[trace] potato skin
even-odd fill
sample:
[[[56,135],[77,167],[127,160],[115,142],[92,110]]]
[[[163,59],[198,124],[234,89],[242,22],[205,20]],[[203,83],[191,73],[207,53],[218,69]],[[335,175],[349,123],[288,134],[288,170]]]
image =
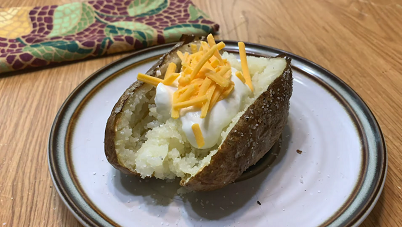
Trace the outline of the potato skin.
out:
[[[126,174],[130,174],[139,175],[138,173],[132,172],[121,164],[118,159],[115,147],[115,140],[117,128],[117,122],[119,119],[119,115],[124,105],[129,98],[134,95],[136,90],[140,88],[143,84],[143,82],[137,81],[131,85],[123,94],[115,105],[109,117],[106,125],[105,134],[104,146],[105,152],[106,157],[109,163],[115,168]]]
[[[140,81],[136,81],[126,90],[115,105],[108,119],[105,130],[105,137],[104,144],[105,154],[108,161],[113,167],[117,169],[126,174],[130,174],[139,175],[138,173],[131,171],[120,163],[115,149],[116,127],[119,120],[119,116],[126,102],[129,98],[133,96],[143,87],[144,83]],[[156,71],[159,70],[161,71],[161,76],[165,74],[167,67],[170,62],[174,62],[179,66],[181,62],[179,58],[176,53],[177,50],[183,50],[189,51],[190,47],[185,45],[195,40],[194,36],[187,35],[183,35],[180,42],[179,42],[167,53],[162,56],[151,68],[146,74],[152,76],[156,77]],[[178,66],[177,70],[181,69]]]
[[[274,80],[270,85],[266,91],[262,93],[240,118],[236,125],[232,129],[216,154],[212,156],[210,164],[206,166],[186,182],[182,180],[181,185],[193,191],[209,191],[221,188],[235,181],[248,168],[253,165],[265,155],[279,138],[286,124],[289,113],[289,101],[292,94],[293,86],[292,70],[290,64],[291,59],[286,57],[287,65],[282,75]]]

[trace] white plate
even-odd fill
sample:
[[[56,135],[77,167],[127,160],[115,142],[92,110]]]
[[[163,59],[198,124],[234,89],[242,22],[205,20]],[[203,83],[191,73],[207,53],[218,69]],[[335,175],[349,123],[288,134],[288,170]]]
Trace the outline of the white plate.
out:
[[[104,134],[106,122],[115,103],[127,87],[135,81],[137,73],[147,71],[163,53],[167,52],[175,44],[169,44],[146,49],[112,63],[92,75],[73,91],[61,108],[54,122],[49,139],[49,166],[54,183],[61,197],[80,222],[87,226],[296,226],[346,226],[357,225],[362,222],[371,210],[380,195],[385,180],[387,161],[386,150],[381,131],[374,117],[368,108],[355,92],[338,78],[323,68],[305,59],[277,49],[250,43],[246,45],[248,53],[259,56],[274,56],[278,54],[286,54],[291,57],[294,81],[294,89],[291,101],[288,123],[282,135],[282,146],[275,145],[262,161],[271,165],[264,169],[264,164],[257,164],[256,171],[242,180],[217,191],[200,193],[190,193],[183,196],[177,196],[178,182],[167,183],[160,180],[144,180],[122,174],[116,170],[107,162],[104,152]],[[227,51],[237,52],[237,42],[225,41]]]

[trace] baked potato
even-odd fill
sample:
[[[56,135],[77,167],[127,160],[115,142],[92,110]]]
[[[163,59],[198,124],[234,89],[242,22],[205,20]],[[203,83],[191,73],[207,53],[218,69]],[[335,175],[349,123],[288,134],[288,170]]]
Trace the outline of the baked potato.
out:
[[[158,114],[155,102],[157,90],[153,85],[137,80],[126,90],[115,105],[107,122],[105,133],[105,154],[110,164],[123,173],[136,175],[143,178],[150,177],[165,179],[181,178],[180,185],[192,191],[207,191],[219,189],[233,182],[248,168],[253,165],[265,155],[279,138],[287,122],[289,111],[289,100],[292,94],[293,80],[291,66],[291,59],[285,56],[280,56],[269,58],[262,58],[247,56],[247,65],[252,84],[250,88],[253,92],[241,101],[241,107],[223,128],[220,132],[215,132],[216,142],[206,148],[199,144],[196,136],[198,147],[191,143],[189,136],[183,131],[184,124],[180,120]],[[190,36],[185,36],[145,74],[163,80],[170,63],[177,65],[175,72],[180,72],[185,64],[180,53],[192,52],[195,45],[201,52],[202,41]],[[224,52],[221,58],[230,63],[232,70],[240,70],[244,68],[234,55]]]

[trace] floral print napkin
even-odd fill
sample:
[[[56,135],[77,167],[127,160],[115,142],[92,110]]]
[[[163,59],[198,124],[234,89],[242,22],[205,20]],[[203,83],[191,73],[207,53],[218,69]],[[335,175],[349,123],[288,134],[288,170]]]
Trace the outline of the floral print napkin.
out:
[[[98,1],[78,2],[61,5],[9,8],[0,8],[0,73],[29,68],[44,66],[67,61],[79,60],[119,52],[139,49],[154,45],[178,41],[182,34],[204,35],[218,31],[219,25],[209,19],[209,17],[189,0],[100,0]]]

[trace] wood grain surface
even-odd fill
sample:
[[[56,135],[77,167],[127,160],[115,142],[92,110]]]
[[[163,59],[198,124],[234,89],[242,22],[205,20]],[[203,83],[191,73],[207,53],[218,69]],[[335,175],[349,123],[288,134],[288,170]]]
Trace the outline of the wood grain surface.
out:
[[[386,140],[389,158],[388,174],[383,193],[374,209],[362,225],[367,227],[382,226],[402,226],[402,172],[402,156],[401,152],[402,140],[402,0],[245,0],[241,1],[227,0],[194,0],[195,3],[221,25],[219,38],[253,42],[275,47],[300,55],[328,69],[350,85],[365,101],[374,113],[380,124]],[[60,106],[73,89],[88,76],[101,67],[126,55],[121,54],[112,56],[28,72],[17,72],[0,76],[0,225],[11,226],[81,226],[62,202],[53,186],[48,169],[47,156],[47,141],[52,122]],[[73,1],[67,0],[12,0],[0,2],[1,7],[31,6],[68,3]]]

